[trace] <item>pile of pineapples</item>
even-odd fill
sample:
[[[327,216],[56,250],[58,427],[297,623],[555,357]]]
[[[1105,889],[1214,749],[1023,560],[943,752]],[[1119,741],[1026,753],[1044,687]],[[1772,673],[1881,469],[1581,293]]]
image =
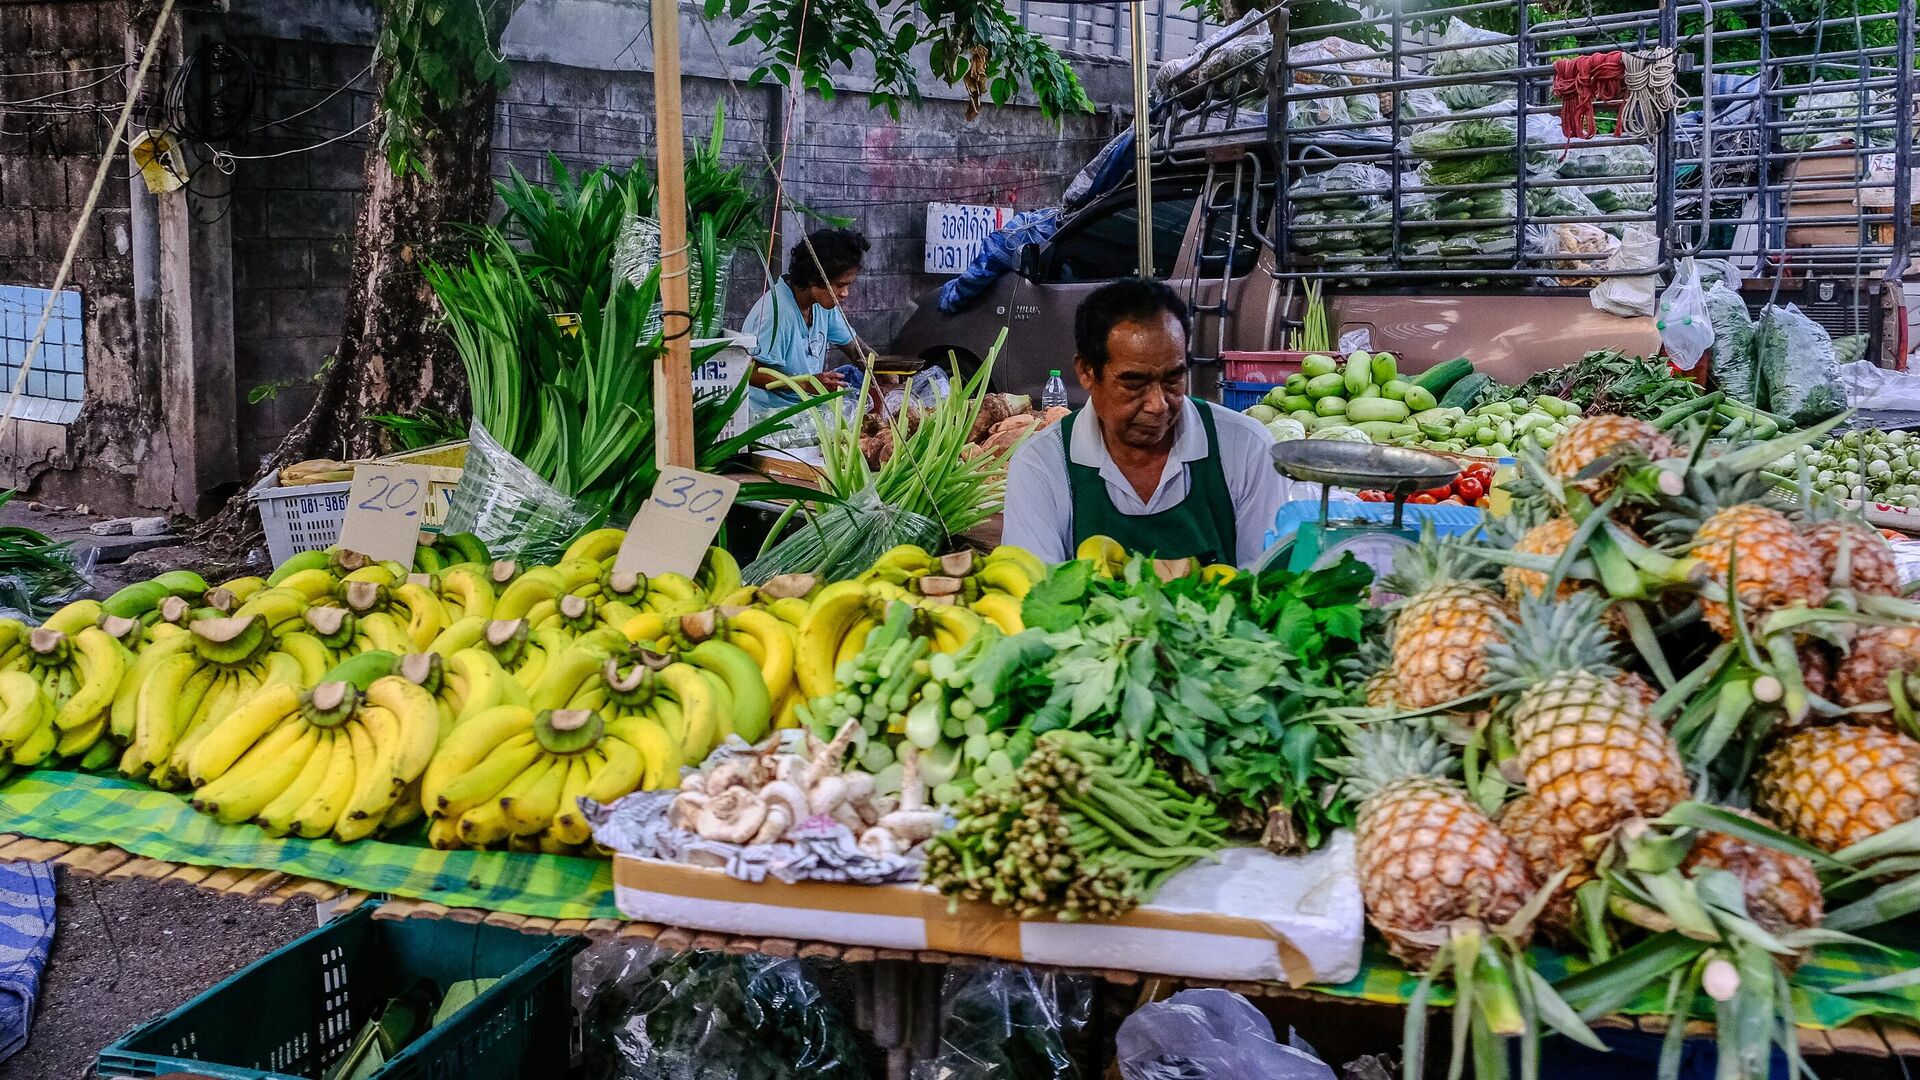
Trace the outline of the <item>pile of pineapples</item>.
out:
[[[1920,747],[1910,694],[1920,687],[1920,606],[1902,599],[1892,552],[1877,530],[1812,501],[1808,487],[1769,470],[1820,429],[1761,444],[1730,446],[1622,416],[1582,419],[1547,453],[1522,462],[1513,515],[1472,544],[1427,538],[1396,565],[1388,634],[1349,725],[1346,794],[1358,804],[1358,864],[1369,918],[1398,958],[1432,978],[1449,976],[1473,1013],[1470,1044],[1484,1076],[1501,1038],[1548,1026],[1588,1042],[1587,1022],[1657,985],[1677,1022],[1711,1004],[1725,1076],[1765,1077],[1774,1044],[1793,1054],[1791,974],[1810,949],[1920,907],[1892,874],[1919,849]],[[1554,988],[1532,972],[1525,947],[1543,937],[1594,966]],[[1677,1071],[1680,1023],[1661,1073]]]

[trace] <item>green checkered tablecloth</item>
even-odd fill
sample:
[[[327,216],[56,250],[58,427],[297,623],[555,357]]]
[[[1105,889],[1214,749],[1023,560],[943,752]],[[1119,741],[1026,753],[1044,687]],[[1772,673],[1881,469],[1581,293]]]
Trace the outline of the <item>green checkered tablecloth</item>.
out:
[[[447,905],[558,919],[620,918],[613,899],[611,868],[606,860],[551,855],[498,852],[443,851],[391,842],[363,841],[345,845],[323,840],[275,839],[254,825],[225,825],[193,810],[184,798],[119,778],[39,769],[0,783],[0,830],[78,845],[109,844],[147,858],[192,865],[271,869],[364,890]]]

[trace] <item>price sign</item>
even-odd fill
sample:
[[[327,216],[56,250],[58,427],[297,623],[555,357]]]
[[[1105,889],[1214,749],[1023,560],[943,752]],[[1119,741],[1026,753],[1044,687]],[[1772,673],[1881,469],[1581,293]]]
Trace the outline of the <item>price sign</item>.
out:
[[[730,479],[680,467],[664,466],[652,493],[635,516],[615,560],[614,572],[650,575],[664,573],[695,574],[736,497],[739,484]]]
[[[393,561],[411,567],[428,499],[430,470],[427,466],[367,463],[356,465],[338,545],[378,561]]]

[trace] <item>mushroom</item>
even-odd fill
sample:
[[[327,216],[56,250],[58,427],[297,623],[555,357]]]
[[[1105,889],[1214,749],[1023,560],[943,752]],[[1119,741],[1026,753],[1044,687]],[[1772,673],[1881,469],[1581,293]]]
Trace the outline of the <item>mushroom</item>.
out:
[[[702,791],[692,791],[683,789],[672,804],[669,813],[669,823],[677,828],[697,831],[699,815],[708,804],[708,796]]]
[[[736,786],[712,797],[700,811],[697,818],[697,830],[704,838],[735,844],[745,844],[757,834],[767,815],[767,805],[753,792]]]
[[[775,811],[784,810],[788,829],[811,816],[807,793],[795,784],[782,780],[777,780],[768,784],[759,791],[760,798],[768,805],[770,817]]]
[[[891,831],[883,827],[874,827],[864,830],[857,844],[863,853],[874,859],[881,859],[902,854],[904,849],[899,838]]]
[[[887,829],[903,841],[910,844],[928,839],[938,831],[945,817],[940,810],[924,806],[925,789],[919,773],[919,754],[913,747],[905,747],[902,756],[902,786],[899,807],[878,820],[875,827]]]

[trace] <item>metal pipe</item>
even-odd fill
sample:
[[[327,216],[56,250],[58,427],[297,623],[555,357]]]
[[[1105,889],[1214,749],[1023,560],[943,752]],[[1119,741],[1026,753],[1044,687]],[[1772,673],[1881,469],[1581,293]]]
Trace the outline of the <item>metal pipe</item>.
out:
[[[1134,105],[1135,176],[1138,225],[1139,273],[1142,278],[1152,278],[1154,269],[1152,193],[1151,186],[1151,133],[1149,123],[1149,92],[1145,10],[1142,2],[1128,4],[1131,26]]]

